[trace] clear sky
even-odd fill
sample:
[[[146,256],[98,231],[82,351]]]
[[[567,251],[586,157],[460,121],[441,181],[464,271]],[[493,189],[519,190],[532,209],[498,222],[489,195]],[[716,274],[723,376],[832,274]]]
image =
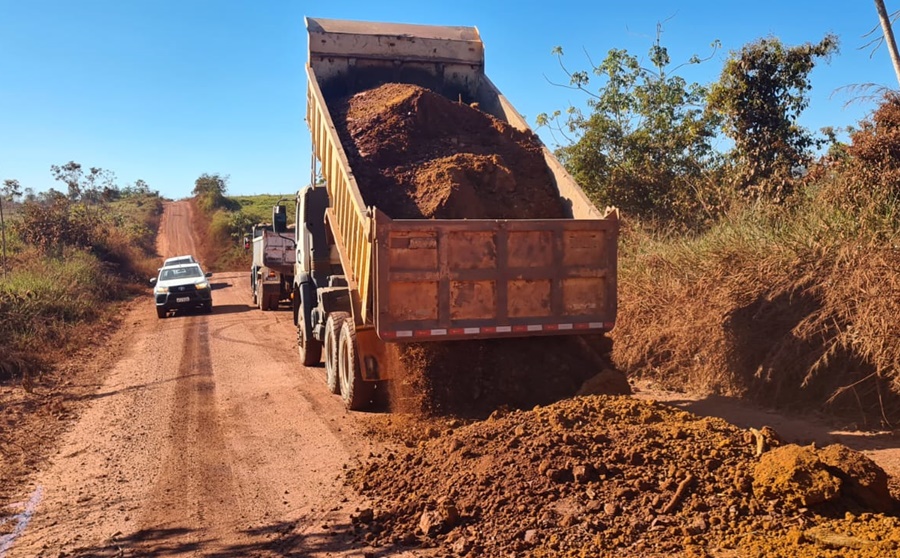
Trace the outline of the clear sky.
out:
[[[0,0],[0,179],[14,178],[37,191],[66,188],[52,179],[49,166],[73,161],[114,171],[121,187],[140,178],[169,198],[189,196],[195,179],[204,172],[229,175],[229,194],[287,193],[309,182],[310,136],[304,120],[306,39],[303,16],[444,25],[477,25],[485,45],[486,73],[533,126],[535,115],[585,102],[580,94],[551,85],[547,79],[566,81],[550,51],[557,45],[564,47],[570,68],[586,68],[585,50],[598,62],[613,47],[645,57],[655,35],[657,21],[664,21],[663,41],[674,62],[709,53],[710,42],[721,39],[722,47],[713,60],[680,72],[689,80],[707,83],[717,79],[727,52],[764,36],[774,36],[789,44],[819,41],[829,31],[840,36],[841,52],[814,70],[811,104],[802,121],[809,128],[853,126],[874,107],[870,101],[843,106],[852,97],[836,89],[866,82],[897,88],[887,51],[858,50],[869,40],[862,37],[878,23],[873,2],[864,0],[758,0],[752,3],[723,0],[599,0],[511,1],[335,0],[328,2],[277,0]],[[887,0],[888,11],[900,8],[900,0]],[[553,142],[547,132],[539,132],[549,145]]]

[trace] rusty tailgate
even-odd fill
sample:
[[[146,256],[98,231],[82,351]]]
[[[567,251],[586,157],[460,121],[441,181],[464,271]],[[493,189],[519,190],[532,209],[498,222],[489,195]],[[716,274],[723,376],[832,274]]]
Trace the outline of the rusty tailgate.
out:
[[[431,340],[565,334],[606,331],[613,327],[616,313],[616,249],[618,222],[615,216],[599,219],[513,220],[392,220],[375,209],[375,318],[378,335],[385,341]]]

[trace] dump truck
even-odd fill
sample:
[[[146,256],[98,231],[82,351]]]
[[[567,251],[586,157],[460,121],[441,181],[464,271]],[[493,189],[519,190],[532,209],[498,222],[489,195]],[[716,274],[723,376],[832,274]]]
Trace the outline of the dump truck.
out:
[[[300,358],[305,366],[319,365],[324,353],[326,384],[352,411],[367,407],[379,382],[388,381],[399,373],[386,351],[389,344],[415,342],[458,342],[462,351],[466,340],[608,332],[615,323],[618,213],[613,207],[600,212],[548,149],[541,144],[543,159],[567,218],[555,219],[394,219],[375,206],[366,206],[329,108],[350,93],[386,83],[411,83],[436,91],[453,100],[460,99],[522,131],[530,131],[526,122],[484,73],[484,47],[477,28],[433,26],[305,18],[309,38],[306,119],[312,135],[312,185],[298,191],[296,207],[296,257],[292,298]]]
[[[285,204],[279,203],[274,206],[272,223],[260,223],[252,226],[252,264],[250,272],[250,280],[253,302],[261,311],[277,310],[282,301],[289,301],[293,288],[294,267],[296,250],[294,232],[288,230]]]

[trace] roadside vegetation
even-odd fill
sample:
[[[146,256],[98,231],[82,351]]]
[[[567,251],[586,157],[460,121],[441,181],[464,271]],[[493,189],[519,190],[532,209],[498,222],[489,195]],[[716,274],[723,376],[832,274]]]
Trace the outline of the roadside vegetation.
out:
[[[538,125],[550,127],[559,140],[556,153],[598,204],[619,206],[623,220],[619,262],[619,313],[614,335],[614,362],[627,373],[672,388],[748,398],[769,406],[834,413],[868,428],[900,425],[900,329],[895,318],[900,308],[900,219],[900,96],[885,92],[876,111],[841,140],[832,128],[813,134],[797,122],[807,104],[811,69],[837,52],[837,37],[827,36],[818,42],[790,47],[771,37],[747,45],[727,57],[718,82],[706,85],[686,82],[674,70],[659,35],[649,51],[649,69],[627,52],[612,49],[601,63],[581,71],[568,70],[561,48],[556,51],[570,87],[585,92],[586,104],[538,116]],[[712,139],[727,137],[730,150],[718,152]],[[687,64],[709,63],[695,56]]]
[[[250,239],[253,224],[272,222],[272,207],[283,199],[287,209],[288,224],[294,223],[294,205],[295,193],[283,194],[266,194],[250,196],[227,196],[228,177],[218,174],[203,174],[195,182],[195,187],[193,191],[196,213],[202,223],[200,228],[206,231],[203,258],[209,268],[216,271],[229,270],[249,270],[251,266],[252,251],[245,246],[245,240]]]
[[[32,377],[46,369],[54,360],[83,345],[89,331],[96,329],[96,324],[109,316],[112,305],[143,289],[142,283],[155,271],[155,236],[162,209],[162,199],[144,181],[119,188],[112,173],[96,167],[84,170],[77,162],[51,168],[55,177],[66,185],[66,193],[54,190],[38,194],[21,186],[16,179],[6,179],[1,190],[3,213],[3,257],[0,276],[0,381],[20,378],[28,388]]]

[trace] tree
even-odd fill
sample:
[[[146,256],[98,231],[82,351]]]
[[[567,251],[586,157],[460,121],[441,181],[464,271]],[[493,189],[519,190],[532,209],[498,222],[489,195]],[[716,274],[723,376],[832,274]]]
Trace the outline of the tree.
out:
[[[118,197],[118,188],[114,172],[98,167],[90,167],[85,174],[82,165],[73,160],[63,165],[51,165],[51,172],[55,180],[66,183],[68,198],[72,201],[82,201],[90,203],[99,203],[105,201],[109,201]]]
[[[228,175],[222,176],[217,173],[211,174],[205,173],[196,179],[195,184],[192,194],[197,197],[198,202],[204,210],[209,211],[219,207],[224,207],[228,204],[225,195],[227,188]]]
[[[743,193],[783,201],[792,191],[794,179],[809,161],[811,148],[815,143],[810,133],[798,124],[798,117],[809,104],[807,93],[811,88],[809,74],[819,58],[828,58],[839,49],[837,36],[828,34],[817,44],[809,43],[793,47],[785,47],[778,38],[764,38],[745,46],[738,52],[733,52],[725,64],[718,82],[712,86],[709,97],[709,107],[724,118],[724,131],[735,143],[733,154],[737,167],[736,188]]]
[[[895,73],[900,84],[900,53],[898,53],[897,45],[894,36],[890,19],[883,0],[875,0],[875,4],[883,34],[885,43],[890,55]]]
[[[81,164],[71,161],[61,166],[55,165],[51,165],[51,173],[55,180],[66,183],[68,196],[70,200],[75,201],[80,197],[82,188],[81,183],[83,173]]]
[[[2,231],[2,256],[3,258],[2,265],[4,273],[6,272],[7,264],[6,241],[6,231],[5,220],[3,210],[3,198],[14,202],[17,197],[21,196],[21,186],[18,180],[14,179],[6,179],[0,189],[0,231]]]
[[[107,202],[119,198],[119,193],[118,188],[115,181],[116,177],[114,172],[97,167],[91,167],[86,175],[84,176],[82,188],[82,201],[93,203]]]
[[[538,115],[537,126],[549,126],[569,144],[557,148],[556,153],[567,168],[592,197],[602,203],[613,204],[630,213],[646,217],[669,219],[690,214],[706,170],[715,166],[717,155],[711,143],[717,129],[717,115],[703,110],[707,89],[698,83],[689,83],[672,70],[668,50],[660,43],[661,27],[658,27],[657,39],[649,51],[650,68],[644,67],[639,59],[624,50],[612,49],[598,66],[590,62],[590,70],[570,72],[563,63],[563,51],[558,46],[554,51],[569,79],[568,87],[587,94],[587,111],[571,106],[566,111]],[[697,64],[703,61],[695,55],[686,64]],[[599,87],[592,88],[592,81],[599,81]]]

